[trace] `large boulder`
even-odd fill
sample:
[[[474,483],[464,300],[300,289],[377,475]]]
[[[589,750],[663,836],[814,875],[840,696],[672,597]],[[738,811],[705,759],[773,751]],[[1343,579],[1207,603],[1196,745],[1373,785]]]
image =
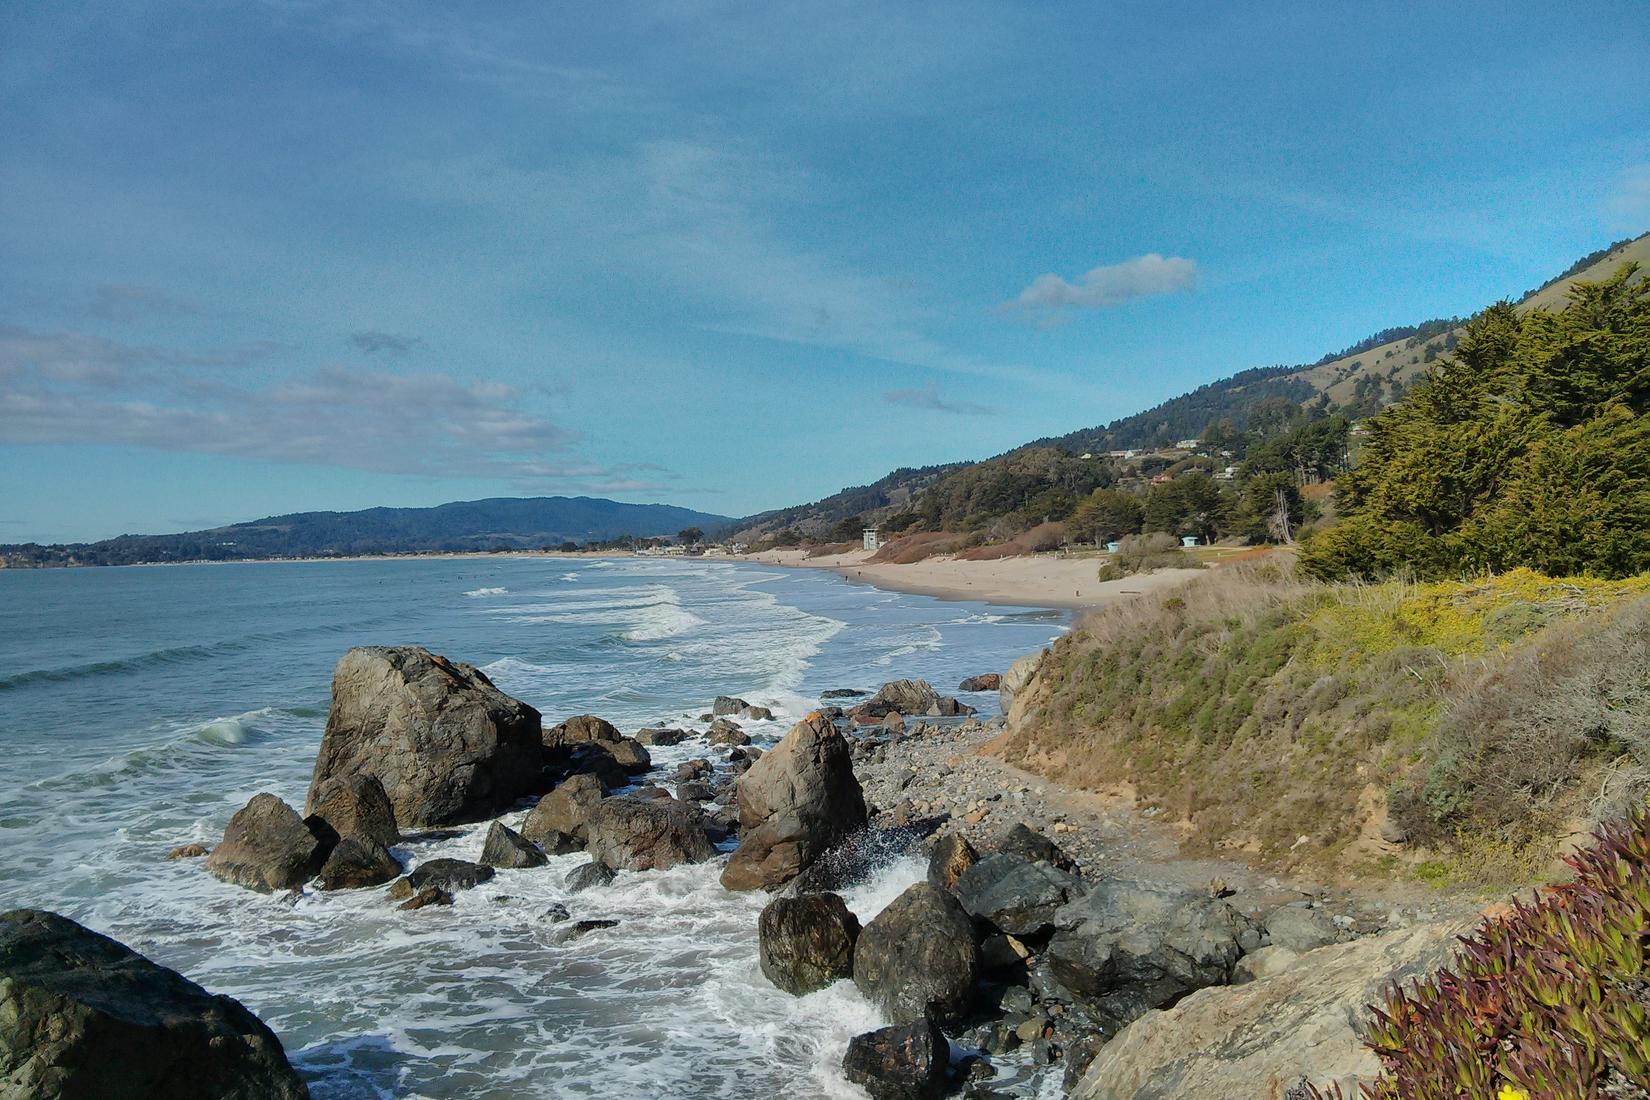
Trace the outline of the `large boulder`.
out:
[[[855,707],[852,712],[856,716],[862,715],[879,719],[890,713],[912,716],[926,715],[940,704],[940,696],[928,681],[906,679],[886,683],[868,700]]]
[[[702,816],[698,809],[668,797],[660,798],[621,796],[603,800],[594,807],[586,824],[587,850],[594,859],[616,870],[661,870],[683,863],[703,862],[718,854],[706,833]]]
[[[1183,1097],[1227,1097],[1244,1100],[1278,1100],[1304,1094],[1296,1088],[1303,1079],[1322,1089],[1338,1083],[1344,1096],[1359,1096],[1359,1084],[1372,1082],[1380,1070],[1378,1058],[1364,1045],[1362,1027],[1369,1017],[1367,1005],[1378,1003],[1388,985],[1420,979],[1448,961],[1461,926],[1431,924],[1319,948],[1277,974],[1239,986],[1203,989],[1186,997],[1170,1009],[1150,1012],[1128,1025],[1099,1051],[1071,1095],[1076,1100],[1166,1100]]]
[[[545,865],[548,856],[539,847],[499,821],[494,821],[485,837],[480,863],[489,867],[512,869],[529,868]]]
[[[290,889],[302,885],[319,871],[337,838],[330,828],[314,819],[306,821],[290,806],[272,793],[259,793],[231,817],[222,840],[208,856],[204,865],[214,876],[234,884],[265,892]]]
[[[848,1080],[863,1087],[873,1100],[935,1100],[946,1093],[948,1085],[949,1043],[934,1022],[923,1019],[904,1025],[897,1025],[858,1035],[851,1039],[843,1059],[844,1074]]]
[[[398,823],[412,828],[482,821],[543,787],[543,752],[538,711],[498,690],[478,668],[449,660],[418,646],[352,648],[335,668],[330,715],[315,766],[306,812],[314,811],[329,779],[358,774],[375,775],[383,784]]]
[[[130,1100],[304,1100],[309,1094],[272,1031],[234,998],[212,994],[176,972],[66,918],[48,912],[20,910],[0,914],[0,1094],[11,1100],[75,1100],[114,1096]]]
[[[850,746],[828,717],[816,712],[794,726],[778,744],[753,764],[737,781],[737,801],[740,809],[741,841],[721,876],[723,886],[736,890],[776,887],[792,880],[826,851],[866,825],[867,813],[860,785],[853,771]]]
[[[364,772],[330,777],[315,787],[309,802],[309,814],[325,821],[341,839],[357,837],[369,840],[384,848],[394,847],[401,839],[393,807],[383,786],[376,776]]]
[[[1047,651],[1040,650],[1017,659],[1001,676],[998,687],[1000,709],[1005,716],[1010,714],[1014,699],[1034,677]]]
[[[638,740],[623,737],[620,741],[603,746],[609,753],[617,765],[628,775],[636,775],[644,773],[651,768],[651,756]]]
[[[1070,871],[1076,868],[1075,862],[1061,849],[1050,840],[1023,823],[1016,823],[999,832],[992,840],[991,850],[997,853],[1013,855],[1024,860],[1046,862],[1060,869]]]
[[[955,894],[962,907],[972,916],[988,924],[998,931],[1018,937],[1035,937],[1052,930],[1056,912],[1084,891],[1084,883],[1072,874],[1044,861],[1028,861],[1012,853],[997,852],[988,855],[968,868],[955,883]]]
[[[543,797],[528,815],[522,826],[522,834],[529,840],[540,842],[557,834],[567,835],[582,841],[586,834],[586,826],[591,812],[605,796],[604,786],[595,775],[582,774],[572,776]]]
[[[711,713],[718,717],[740,714],[750,709],[751,705],[744,698],[727,696],[718,696],[713,702]]]
[[[810,992],[852,975],[854,946],[860,932],[859,921],[836,893],[818,893],[773,899],[763,910],[759,918],[759,961],[762,972],[776,986],[796,996]]]
[[[447,891],[468,889],[490,880],[496,875],[493,867],[453,858],[442,857],[429,860],[416,867],[406,878],[408,885],[414,892],[432,886]]]
[[[573,717],[553,727],[544,728],[541,735],[544,746],[548,749],[556,749],[582,743],[599,742],[619,742],[623,735],[613,724],[597,716],[587,714]]]
[[[1243,950],[1239,939],[1255,927],[1246,917],[1222,899],[1172,886],[1107,878],[1093,885],[1086,893],[1056,911],[1053,923],[1061,929],[1052,937],[1044,954],[1051,974],[1057,983],[1109,1023],[1124,1024],[1151,1009],[1171,1004],[1189,992],[1209,986],[1228,984]]]
[[[400,863],[386,847],[369,837],[361,835],[345,836],[333,849],[319,871],[319,885],[322,890],[354,889],[381,885],[397,878],[403,872]]]
[[[925,881],[912,885],[877,915],[861,932],[854,951],[853,980],[864,996],[898,1024],[925,1017],[942,1021],[958,1019],[970,1008],[981,966],[972,921],[954,897]]]

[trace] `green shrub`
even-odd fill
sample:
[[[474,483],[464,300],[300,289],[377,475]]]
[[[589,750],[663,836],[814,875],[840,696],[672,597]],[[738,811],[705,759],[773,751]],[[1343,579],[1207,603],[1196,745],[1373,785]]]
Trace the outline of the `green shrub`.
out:
[[[1641,807],[1621,824],[1599,830],[1594,846],[1566,860],[1576,872],[1575,881],[1547,890],[1532,904],[1515,903],[1511,917],[1489,919],[1461,948],[1453,965],[1411,990],[1393,989],[1375,1012],[1367,1043],[1383,1062],[1383,1074],[1363,1091],[1370,1100],[1531,1100],[1536,1097],[1563,1100],[1645,1096],[1650,1075],[1650,817]]]

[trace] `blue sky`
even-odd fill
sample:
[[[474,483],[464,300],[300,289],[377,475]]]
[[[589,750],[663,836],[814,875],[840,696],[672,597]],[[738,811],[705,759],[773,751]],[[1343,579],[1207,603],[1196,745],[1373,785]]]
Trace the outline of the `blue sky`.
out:
[[[1518,3],[727,3],[672,0],[636,4],[168,3],[5,4],[0,20],[0,542],[178,530],[293,510],[424,504],[489,495],[586,493],[742,514],[814,498],[898,467],[990,455],[1029,439],[1103,422],[1251,365],[1308,361],[1385,326],[1470,310],[1532,286],[1606,241],[1650,229],[1650,5]]]

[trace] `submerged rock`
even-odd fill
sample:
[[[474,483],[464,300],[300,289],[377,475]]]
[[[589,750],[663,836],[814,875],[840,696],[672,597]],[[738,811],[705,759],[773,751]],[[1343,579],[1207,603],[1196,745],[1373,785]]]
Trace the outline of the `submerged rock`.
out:
[[[235,999],[210,993],[178,973],[64,917],[43,911],[18,910],[0,914],[0,1093],[16,1100],[70,1100],[111,1096],[136,1100],[305,1100],[309,1094],[272,1031]]]
[[[617,870],[661,870],[683,863],[702,862],[718,854],[706,833],[702,817],[697,808],[677,801],[662,792],[663,796],[654,798],[623,796],[602,801],[592,810],[586,827],[587,849],[593,858]]]
[[[373,775],[381,782],[400,826],[439,826],[485,820],[525,796],[543,789],[543,752],[538,711],[498,690],[479,668],[451,661],[417,646],[352,648],[338,663],[333,678],[331,711],[315,766],[307,807],[314,812],[331,779],[358,774]]]
[[[210,850],[204,845],[197,841],[173,847],[167,854],[167,860],[176,860],[202,857],[208,855]]]
[[[810,992],[852,975],[854,946],[860,931],[859,921],[837,893],[820,893],[774,899],[763,909],[759,919],[759,961],[762,972],[776,986],[796,996]]]
[[[438,886],[429,885],[415,891],[397,908],[402,911],[414,911],[427,907],[451,906],[454,902],[453,893]]]
[[[594,931],[616,927],[620,921],[613,919],[601,919],[583,919],[563,925],[557,929],[555,938],[557,942],[567,942],[581,937]]]
[[[972,921],[954,897],[925,881],[912,885],[866,925],[859,937],[854,951],[853,980],[865,997],[898,1024],[925,1016],[941,1021],[958,1019],[970,1009],[980,968]]]
[[[481,864],[496,868],[527,868],[541,866],[547,862],[547,856],[539,847],[498,821],[494,821],[490,827],[485,839],[480,859]]]
[[[319,885],[322,890],[354,889],[381,885],[397,878],[402,872],[401,865],[385,847],[369,837],[348,835],[335,846],[320,870]]]
[[[740,809],[741,841],[720,878],[725,887],[736,890],[777,887],[793,879],[824,852],[867,824],[867,813],[859,783],[854,775],[849,745],[830,720],[816,713],[796,724],[774,748],[762,756],[737,782],[737,798]]]
[[[221,842],[206,859],[206,870],[227,882],[265,892],[290,889],[301,885],[319,872],[334,839],[329,828],[318,829],[277,796],[260,792],[231,818]]]
[[[851,1039],[843,1060],[843,1071],[848,1080],[863,1087],[873,1100],[936,1100],[946,1092],[950,1045],[940,1030],[931,1020],[921,1019],[904,1025],[897,1025],[858,1035]]]

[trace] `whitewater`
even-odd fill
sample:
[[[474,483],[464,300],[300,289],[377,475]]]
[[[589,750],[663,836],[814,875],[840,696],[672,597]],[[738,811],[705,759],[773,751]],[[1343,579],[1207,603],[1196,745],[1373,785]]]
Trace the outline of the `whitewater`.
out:
[[[376,890],[262,896],[214,880],[194,861],[166,861],[174,845],[217,842],[230,815],[260,790],[301,806],[325,722],[332,665],[351,645],[416,644],[483,667],[501,688],[540,709],[548,724],[582,712],[600,714],[627,732],[661,724],[699,730],[712,697],[729,693],[774,709],[774,721],[745,723],[759,746],[771,744],[829,688],[874,688],[893,677],[925,677],[944,690],[1046,643],[1066,626],[1063,613],[946,602],[859,586],[828,573],[687,560],[513,558],[373,561],[0,572],[0,908],[50,908],[116,938],[216,991],[236,996],[274,1028],[317,1100],[370,1097],[860,1097],[836,1070],[849,1037],[884,1023],[847,982],[799,999],[775,990],[758,971],[755,926],[764,897],[723,891],[716,863],[621,875],[610,885],[568,896],[561,877],[586,856],[552,856],[548,869],[507,870],[448,909],[400,913]],[[846,899],[864,922],[923,872],[915,857],[896,858]],[[403,845],[404,862],[479,854],[485,823]],[[618,925],[565,943],[544,913],[560,902],[577,918],[617,919]],[[694,740],[653,751],[656,775],[705,750]],[[963,696],[989,716],[995,696]]]

